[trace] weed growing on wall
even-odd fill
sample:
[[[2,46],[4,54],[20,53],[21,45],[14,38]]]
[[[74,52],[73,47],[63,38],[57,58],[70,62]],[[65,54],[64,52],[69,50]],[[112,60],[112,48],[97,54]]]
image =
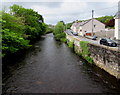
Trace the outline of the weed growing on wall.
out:
[[[69,47],[73,49],[74,47],[74,42],[70,42],[69,40],[68,45]]]
[[[93,63],[93,60],[90,56],[89,48],[88,44],[90,44],[86,41],[80,41],[80,45],[82,50],[81,52],[81,56],[83,56],[89,63]]]

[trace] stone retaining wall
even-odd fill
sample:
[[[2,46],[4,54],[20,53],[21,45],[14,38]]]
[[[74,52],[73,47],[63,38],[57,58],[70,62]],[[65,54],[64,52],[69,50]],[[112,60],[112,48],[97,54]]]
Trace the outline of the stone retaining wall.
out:
[[[114,76],[118,79],[120,79],[120,51],[118,50],[111,49],[105,46],[97,45],[88,43],[90,44],[88,44],[90,55],[90,56],[93,60],[93,64],[94,64],[104,70],[110,74]],[[71,36],[67,35],[67,39],[69,43],[69,41],[72,42],[70,41],[74,42],[74,50],[76,54],[77,52],[78,56],[82,51],[80,44],[80,42],[81,40],[76,39]]]

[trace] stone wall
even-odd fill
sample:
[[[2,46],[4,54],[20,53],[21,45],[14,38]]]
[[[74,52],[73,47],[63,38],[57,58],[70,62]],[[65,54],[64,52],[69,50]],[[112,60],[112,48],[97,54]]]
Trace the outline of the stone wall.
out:
[[[110,74],[114,76],[118,79],[120,79],[120,51],[115,49],[115,50],[110,48],[106,46],[97,45],[89,43],[88,45],[90,54],[89,58],[90,56],[93,60],[93,64],[94,64],[104,70]],[[67,40],[70,41],[74,41],[74,48],[75,54],[76,52],[79,56],[82,51],[80,44],[80,41],[82,40],[76,39],[74,37],[67,35]]]
[[[95,35],[100,38],[102,37],[113,38],[114,38],[114,30],[110,29],[112,30],[98,32],[95,32]]]
[[[89,48],[90,46],[89,50],[91,55],[89,55],[93,58],[94,64],[95,64],[102,69],[103,69],[109,73],[110,74],[114,76],[119,79],[120,79],[120,52],[118,51],[112,50],[99,46],[91,44],[89,44]]]

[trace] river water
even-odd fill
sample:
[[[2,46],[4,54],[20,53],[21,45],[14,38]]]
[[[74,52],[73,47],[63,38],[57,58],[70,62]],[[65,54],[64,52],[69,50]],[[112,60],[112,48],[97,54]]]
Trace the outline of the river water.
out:
[[[26,53],[15,62],[11,62],[16,65],[9,66],[8,65],[9,69],[5,69],[4,72],[7,71],[8,73],[4,76],[3,87],[3,93],[120,93],[120,85],[119,81],[114,78],[104,71],[93,65],[91,65],[84,60],[78,56],[64,43],[56,42],[52,33],[51,33],[44,36],[43,36],[41,40],[36,42],[31,49],[28,49],[27,53]],[[9,62],[8,60],[6,64],[10,63]]]

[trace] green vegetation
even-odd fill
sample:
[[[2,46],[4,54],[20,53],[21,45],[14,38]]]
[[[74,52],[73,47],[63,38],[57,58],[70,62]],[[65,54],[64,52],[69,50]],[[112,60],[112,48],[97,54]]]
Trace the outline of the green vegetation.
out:
[[[66,42],[66,34],[64,33],[65,27],[65,25],[63,21],[61,21],[57,23],[54,28],[54,32],[53,32],[55,36],[55,39],[59,41]]]
[[[68,45],[69,47],[73,49],[74,47],[74,42],[70,42],[69,40]]]
[[[71,29],[71,27],[73,23],[74,22],[70,23],[67,23],[66,25],[66,29]]]
[[[46,25],[46,35],[48,33],[52,33],[54,30],[54,26],[52,25]]]
[[[93,63],[93,60],[90,56],[89,48],[88,43],[87,41],[80,41],[80,45],[82,50],[81,55],[82,56],[90,63]]]
[[[114,25],[115,23],[114,16],[102,16],[104,17],[100,17],[96,18],[96,19],[105,24],[107,28],[114,29],[115,28]]]
[[[21,6],[15,5],[14,5],[10,7],[10,13],[7,13],[3,11],[1,12],[0,17],[2,16],[2,21],[0,18],[0,21],[2,25],[2,55],[3,57],[8,54],[14,53],[20,50],[28,48],[31,46],[30,43],[30,42],[35,40],[39,37],[41,36],[39,35],[45,34],[46,29],[46,25],[43,20],[43,17],[39,14],[33,10],[31,9],[26,9]]]
[[[108,22],[115,17],[113,16],[105,16],[96,18],[98,20],[103,23],[107,23]]]
[[[113,16],[101,16],[103,17],[94,18],[101,22],[105,24],[107,23],[115,17]],[[88,20],[75,20],[78,22],[86,21]],[[74,20],[73,24],[75,22]]]

